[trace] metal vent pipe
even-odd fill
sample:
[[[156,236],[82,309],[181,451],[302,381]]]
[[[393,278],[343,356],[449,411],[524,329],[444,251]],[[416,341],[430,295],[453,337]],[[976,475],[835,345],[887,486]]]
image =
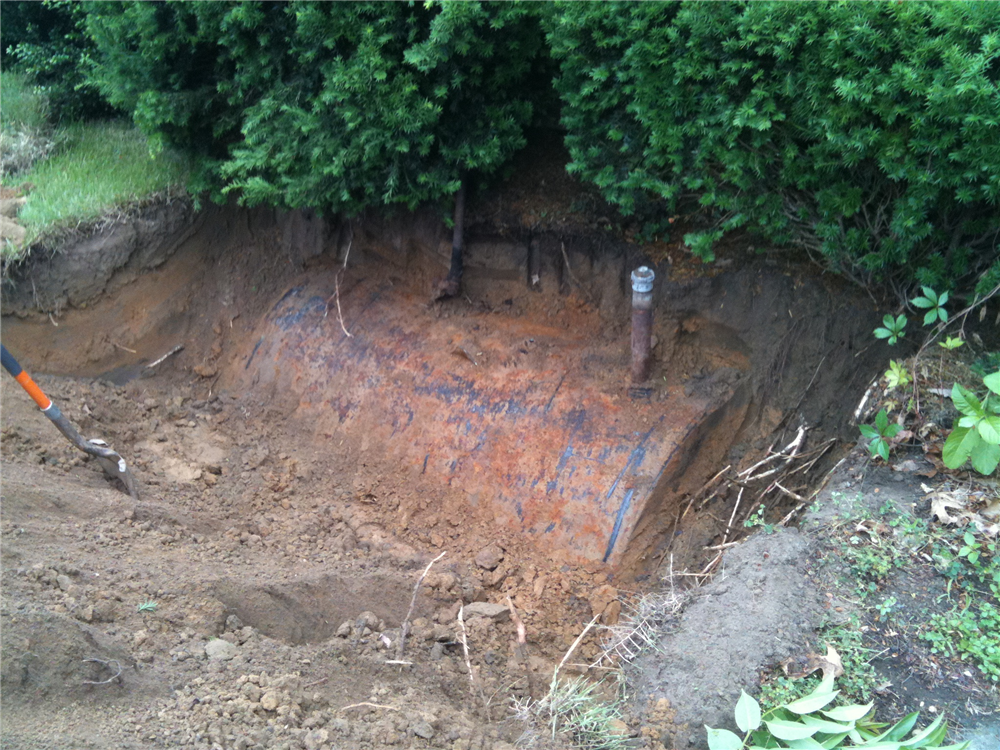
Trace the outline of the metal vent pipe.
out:
[[[632,382],[636,384],[645,382],[649,377],[651,354],[651,344],[653,309],[652,291],[655,275],[652,269],[642,266],[631,273],[632,289],[632,331],[631,340],[632,362],[631,374]]]

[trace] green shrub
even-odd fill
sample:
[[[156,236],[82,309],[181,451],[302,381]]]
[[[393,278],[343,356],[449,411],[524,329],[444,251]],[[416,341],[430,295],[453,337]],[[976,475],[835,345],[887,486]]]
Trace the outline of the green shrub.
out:
[[[986,2],[878,3],[689,2],[678,5],[561,4],[550,26],[551,50],[561,66],[559,82],[572,169],[601,187],[606,198],[630,212],[642,194],[660,197],[670,212],[683,193],[693,193],[715,213],[716,223],[685,239],[703,258],[712,258],[711,244],[726,228],[749,227],[775,242],[801,245],[840,271],[862,281],[899,274],[942,289],[955,279],[979,277],[988,267],[1000,279],[1000,264],[994,253],[1000,194],[1000,5]]]
[[[88,58],[94,47],[84,28],[85,6],[89,4],[62,0],[47,0],[43,2],[4,2],[0,47],[3,51],[4,77],[8,75],[7,69],[13,64],[39,86],[47,98],[53,119],[64,122],[113,115],[114,111],[86,77]]]
[[[94,4],[87,23],[98,49],[94,79],[114,103],[133,112],[136,122],[151,137],[197,154],[203,163],[202,180],[251,204],[260,203],[355,213],[367,206],[439,200],[455,193],[466,173],[490,175],[525,144],[524,128],[532,121],[535,103],[546,91],[544,40],[534,7],[518,4],[484,3],[238,3]]]

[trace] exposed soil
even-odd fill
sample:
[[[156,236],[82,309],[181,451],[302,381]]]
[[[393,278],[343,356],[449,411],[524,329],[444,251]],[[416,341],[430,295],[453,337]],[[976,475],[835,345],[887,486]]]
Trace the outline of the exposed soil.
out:
[[[729,494],[698,494],[723,465],[747,466],[809,425],[807,446],[825,453],[787,489],[805,495],[851,433],[845,421],[884,354],[869,340],[875,308],[832,280],[731,248],[713,268],[682,263],[678,245],[659,247],[656,370],[637,407],[665,411],[670,393],[720,404],[680,448],[677,469],[650,494],[620,556],[610,563],[572,556],[524,532],[487,493],[470,500],[470,474],[424,471],[362,412],[354,423],[327,403],[317,415],[302,351],[275,348],[261,366],[263,332],[300,288],[323,290],[324,307],[302,308],[333,342],[363,332],[365,291],[373,288],[406,319],[395,323],[441,343],[432,367],[538,374],[571,337],[581,379],[608,403],[627,403],[628,271],[645,258],[643,248],[610,238],[605,217],[553,170],[540,187],[521,181],[480,197],[472,208],[465,296],[442,305],[428,303],[433,280],[446,272],[450,239],[434,213],[330,223],[308,213],[172,208],[161,233],[150,228],[96,238],[83,254],[40,256],[4,295],[4,342],[87,437],[102,437],[129,459],[143,491],[135,503],[62,438],[9,378],[2,381],[2,743],[9,748],[507,748],[526,730],[509,712],[511,698],[543,696],[555,667],[592,617],[612,626],[641,589],[655,589],[667,569],[700,571],[753,509]],[[807,569],[820,533],[789,530],[727,551],[714,582],[701,590],[678,620],[663,620],[663,650],[638,662],[632,701],[620,727],[641,748],[700,746],[700,723],[724,725],[740,688],[754,685],[761,670],[806,651],[829,606],[822,578]],[[600,630],[594,630],[564,666],[564,674],[602,676]],[[419,587],[405,643],[402,629],[420,573],[443,552]],[[527,642],[519,645],[507,598],[526,625]],[[769,496],[772,515],[782,516],[797,503]],[[471,682],[457,614],[464,604]],[[180,344],[185,347],[150,369],[149,365]]]

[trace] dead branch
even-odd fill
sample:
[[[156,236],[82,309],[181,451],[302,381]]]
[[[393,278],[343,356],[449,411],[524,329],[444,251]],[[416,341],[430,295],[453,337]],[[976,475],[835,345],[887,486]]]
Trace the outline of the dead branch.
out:
[[[738,476],[745,481],[753,481],[761,479],[776,473],[782,468],[778,466],[756,475],[752,475],[752,472],[770,462],[781,458],[785,459],[783,465],[787,465],[796,457],[801,446],[806,432],[808,428],[806,425],[801,425],[795,437],[787,446],[777,453],[773,453],[755,464],[750,468],[739,473]]]
[[[359,702],[361,703],[352,704],[343,707],[338,710],[343,711],[355,708],[362,707],[368,707],[398,711],[401,709],[393,706],[377,704],[369,702]]]
[[[341,269],[340,268],[335,276],[335,292],[333,296],[327,299],[325,312],[323,317],[326,318],[329,310],[331,300],[335,301],[338,315],[338,320],[344,334],[349,338],[354,336],[347,330],[343,319],[340,298],[339,281],[346,268],[353,240],[353,228],[350,237]]]
[[[442,552],[428,564],[420,576],[414,587],[409,608],[401,628],[401,634],[399,644],[397,651],[397,659],[402,661],[405,647],[405,642],[409,632],[410,626],[410,621],[420,587],[431,568],[434,564],[446,555],[446,552]]]
[[[476,687],[476,682],[475,677],[471,663],[467,640],[467,632],[464,620],[464,605],[462,605],[459,610],[457,618],[460,628],[460,636],[463,649],[463,654],[469,677],[470,683],[470,693],[475,697]]]
[[[516,611],[510,596],[507,597],[507,602],[511,617],[516,627],[518,644],[526,644],[526,629],[522,621]]]
[[[113,346],[117,348],[136,355],[137,351],[136,350],[128,348],[116,342],[112,342]]]
[[[184,345],[181,344],[176,346],[168,352],[156,360],[145,367],[146,370],[153,369],[168,358],[184,349]]]
[[[735,517],[740,505],[743,493],[745,488],[741,487],[738,494],[736,502],[729,520],[723,537],[722,544],[724,546],[728,540],[728,537],[732,527]]]

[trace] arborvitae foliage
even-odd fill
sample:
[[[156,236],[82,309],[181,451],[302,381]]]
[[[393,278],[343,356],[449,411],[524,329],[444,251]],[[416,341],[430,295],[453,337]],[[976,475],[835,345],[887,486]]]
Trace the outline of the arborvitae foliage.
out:
[[[548,60],[535,9],[523,3],[296,3],[187,3],[102,5],[91,10],[90,27],[101,52],[96,70],[103,90],[117,103],[130,107],[146,132],[203,155],[205,180],[245,201],[353,213],[373,205],[400,203],[410,206],[456,193],[465,173],[491,174],[525,144],[524,129],[531,121],[536,100],[552,87],[538,72]]]
[[[718,218],[713,229],[686,238],[692,249],[706,258],[723,229],[747,226],[776,242],[800,244],[841,272],[866,282],[874,278],[909,277],[938,288],[979,275],[996,260],[1000,191],[1000,4],[991,2],[877,3],[690,2],[677,5],[559,3],[549,28],[552,51],[562,67],[559,81],[573,169],[593,181],[627,213],[642,194],[659,196],[669,212],[681,193],[694,193]]]

